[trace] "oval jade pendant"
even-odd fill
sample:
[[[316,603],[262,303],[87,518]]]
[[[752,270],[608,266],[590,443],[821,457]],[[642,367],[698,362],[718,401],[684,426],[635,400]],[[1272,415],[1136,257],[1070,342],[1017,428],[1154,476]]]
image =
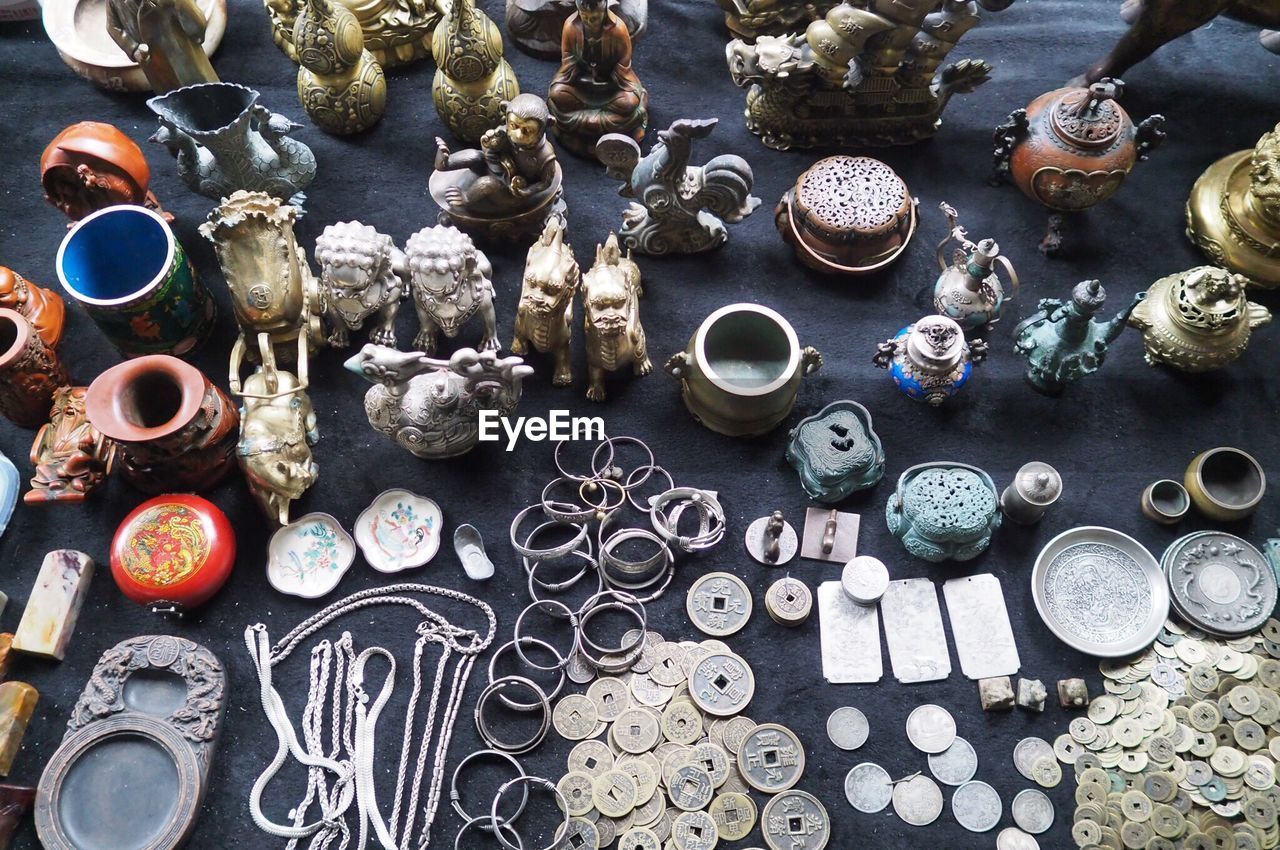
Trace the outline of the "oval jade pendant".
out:
[[[172,494],[158,496],[143,502],[122,521],[113,539],[110,558],[112,577],[123,594],[134,601],[158,611],[193,609],[205,603],[226,583],[234,564],[236,547],[234,531],[224,512],[205,498],[189,494]]]

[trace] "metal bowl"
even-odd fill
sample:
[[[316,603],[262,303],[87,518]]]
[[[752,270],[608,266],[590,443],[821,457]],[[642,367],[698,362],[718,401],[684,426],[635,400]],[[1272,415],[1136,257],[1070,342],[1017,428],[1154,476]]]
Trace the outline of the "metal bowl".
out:
[[[1104,527],[1085,526],[1065,531],[1049,541],[1038,556],[1030,579],[1035,606],[1046,626],[1065,644],[1087,654],[1103,658],[1124,657],[1147,648],[1155,639],[1169,616],[1170,600],[1168,586],[1157,560],[1141,543],[1123,533]]]

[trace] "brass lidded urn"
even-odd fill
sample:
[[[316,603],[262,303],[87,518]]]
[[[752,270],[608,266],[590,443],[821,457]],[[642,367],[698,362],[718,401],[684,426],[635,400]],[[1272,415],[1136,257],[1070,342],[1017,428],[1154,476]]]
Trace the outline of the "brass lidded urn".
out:
[[[1273,130],[1263,135],[1252,150],[1238,151],[1219,160],[1209,167],[1194,184],[1187,205],[1187,235],[1214,264],[1248,277],[1253,283],[1266,288],[1280,287],[1280,127],[1279,123]]]
[[[520,92],[515,71],[504,58],[502,37],[495,23],[475,6],[475,0],[454,0],[447,16],[436,29],[432,38],[432,53],[438,64],[432,87],[433,100],[438,114],[456,137],[477,144],[486,130],[503,122],[503,102],[513,100]]]
[[[1133,311],[1127,323],[1142,332],[1147,363],[1152,365],[1165,364],[1187,372],[1204,372],[1224,366],[1242,356],[1254,329],[1271,322],[1271,314],[1263,305],[1248,301],[1246,295],[1247,277],[1210,266],[1200,266],[1159,279],[1147,290],[1147,296]]]

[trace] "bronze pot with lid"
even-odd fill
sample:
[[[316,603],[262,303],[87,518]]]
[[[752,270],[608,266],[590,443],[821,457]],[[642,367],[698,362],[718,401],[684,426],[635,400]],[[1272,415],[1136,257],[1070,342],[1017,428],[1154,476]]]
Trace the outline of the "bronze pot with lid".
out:
[[[917,222],[916,203],[901,178],[886,164],[873,158],[841,155],[822,159],[806,170],[780,200],[775,210],[775,222],[784,240],[793,247],[802,263],[818,272],[851,275],[867,274],[886,267],[898,259],[914,234]]]

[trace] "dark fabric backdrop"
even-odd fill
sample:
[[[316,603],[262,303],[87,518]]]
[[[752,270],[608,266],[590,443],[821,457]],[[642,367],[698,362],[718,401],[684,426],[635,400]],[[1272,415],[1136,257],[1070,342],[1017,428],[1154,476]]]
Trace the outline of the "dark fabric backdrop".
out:
[[[744,129],[742,96],[724,66],[724,19],[710,0],[653,0],[649,35],[636,46],[635,67],[651,93],[653,128],[681,117],[719,117],[719,129],[695,150],[698,163],[722,151],[743,154],[755,169],[762,205],[719,252],[686,258],[640,259],[646,293],[641,309],[655,366],[682,347],[703,316],[727,302],[754,301],[778,308],[825,357],[825,368],[804,384],[792,422],[840,397],[869,406],[889,456],[886,481],[842,506],[863,515],[861,550],[884,559],[895,578],[994,572],[1003,583],[1026,675],[1046,681],[1082,674],[1099,690],[1096,662],[1063,646],[1035,614],[1027,576],[1043,542],[1073,525],[1107,524],[1137,536],[1157,554],[1178,534],[1208,525],[1194,516],[1177,529],[1158,528],[1139,515],[1138,496],[1146,482],[1180,475],[1195,452],[1221,443],[1242,446],[1275,470],[1279,330],[1262,329],[1244,359],[1221,373],[1198,378],[1144,365],[1137,333],[1123,334],[1102,372],[1051,401],[1025,386],[1010,329],[1042,297],[1064,297],[1079,279],[1101,278],[1116,309],[1158,277],[1203,262],[1182,233],[1184,199],[1195,177],[1217,157],[1251,145],[1280,118],[1280,59],[1259,47],[1255,29],[1223,20],[1171,45],[1127,76],[1126,108],[1138,119],[1158,110],[1168,116],[1168,140],[1109,203],[1087,215],[1065,258],[1048,262],[1036,252],[1045,214],[1013,188],[988,187],[991,128],[1009,112],[1082,71],[1122,33],[1118,3],[1032,0],[987,17],[952,56],[986,57],[996,68],[989,84],[952,102],[936,139],[901,149],[870,151],[896,168],[920,200],[921,232],[902,260],[877,278],[827,279],[801,270],[773,228],[771,206],[818,152],[773,153]],[[896,776],[927,768],[902,729],[910,708],[929,701],[948,707],[981,758],[977,777],[995,785],[1007,806],[1026,782],[1011,767],[1011,748],[1023,735],[1057,736],[1071,718],[1054,704],[1043,714],[982,714],[975,685],[955,668],[947,681],[903,687],[890,674],[875,686],[829,686],[821,679],[818,616],[792,632],[774,625],[763,611],[762,592],[777,575],[746,558],[740,538],[749,520],[780,507],[799,528],[806,501],[782,455],[786,428],[757,440],[730,440],[694,424],[666,374],[611,380],[606,404],[586,402],[579,339],[572,390],[550,388],[548,360],[535,355],[520,414],[543,414],[552,407],[606,417],[609,433],[643,437],[678,482],[718,489],[731,519],[725,544],[682,567],[670,594],[650,607],[651,625],[672,639],[699,638],[684,616],[684,594],[693,577],[712,569],[735,571],[755,588],[758,612],[745,630],[727,641],[753,665],[759,687],[748,714],[792,725],[805,742],[809,762],[800,787],[820,796],[833,817],[833,847],[992,847],[996,836],[963,832],[948,810],[928,829],[909,828],[890,813],[862,816],[844,802],[841,779],[859,761],[877,761]],[[126,636],[171,631],[209,645],[230,671],[231,692],[222,741],[191,848],[276,847],[248,818],[248,789],[275,749],[241,636],[247,623],[264,622],[277,638],[321,606],[274,592],[263,574],[270,527],[235,474],[208,495],[230,515],[240,536],[237,569],[224,591],[197,615],[175,625],[125,600],[107,576],[108,546],[117,522],[143,498],[117,479],[86,506],[19,507],[0,547],[8,606],[0,626],[15,628],[44,553],[59,546],[86,550],[100,565],[65,662],[16,661],[10,676],[35,684],[42,696],[10,779],[35,785],[98,655]],[[505,540],[510,519],[552,476],[550,445],[525,443],[510,455],[493,444],[445,464],[418,461],[368,428],[360,403],[368,384],[341,368],[343,353],[322,350],[314,359],[312,397],[319,415],[321,478],[294,512],[329,511],[347,526],[380,490],[401,485],[437,499],[451,527],[471,521],[488,539],[499,573],[487,586],[467,582],[448,544],[429,566],[402,577],[478,592],[497,609],[501,642],[527,600],[522,570]],[[48,140],[66,124],[86,119],[113,122],[144,146],[152,166],[154,191],[177,217],[176,232],[222,307],[229,303],[211,247],[196,231],[213,204],[185,189],[164,149],[144,142],[156,125],[141,96],[109,94],[73,76],[36,24],[0,26],[0,262],[56,289],[53,260],[66,223],[41,197],[37,158]],[[295,67],[271,42],[267,17],[257,2],[233,0],[229,28],[215,66],[223,78],[257,87],[266,105],[303,123],[296,137],[314,148],[320,167],[297,235],[309,252],[325,224],[355,218],[392,235],[399,244],[437,216],[426,190],[435,137],[446,133],[431,104],[431,63],[390,72],[388,108],[380,125],[355,139],[329,137],[309,123],[295,95]],[[956,205],[973,238],[995,236],[1023,274],[1023,294],[990,336],[992,354],[963,395],[937,411],[907,400],[869,360],[877,343],[930,309],[934,245],[945,233],[940,200]],[[1065,495],[1039,527],[1002,529],[988,554],[968,565],[930,565],[907,556],[886,532],[881,511],[901,470],[936,458],[966,461],[987,469],[1001,487],[1025,460],[1047,460],[1065,476]],[[585,268],[626,204],[599,165],[564,154],[571,239]],[[78,306],[70,305],[62,355],[76,381],[86,383],[119,358]],[[346,617],[358,644],[392,647],[407,668],[414,621],[399,612]],[[493,261],[501,337],[508,342],[526,246],[486,246]],[[829,711],[849,703],[870,717],[871,740],[856,754],[834,750],[823,731]],[[222,384],[235,323],[224,308],[215,337],[193,360]],[[305,690],[305,651],[286,662],[277,679],[297,722]],[[1069,847],[1073,781],[1051,792],[1059,817],[1041,846]],[[525,90],[542,94],[556,66],[507,49]],[[553,736],[524,762],[530,771],[559,778],[569,745]],[[0,421],[0,447],[28,477],[31,432]],[[479,745],[469,714],[482,677],[477,674],[464,704],[448,766]],[[1260,545],[1277,524],[1277,500],[1268,497],[1251,521],[1233,529]],[[391,707],[384,715],[379,776],[393,777],[400,733]],[[388,581],[359,560],[326,601]],[[839,577],[839,566],[799,560],[787,568],[811,586]],[[433,844],[451,847],[458,820],[442,809]],[[411,309],[399,317],[403,345],[416,329]],[[269,798],[273,816],[286,817],[281,785]],[[37,846],[29,822],[16,846]],[[503,6],[487,0],[483,8],[501,23]]]

